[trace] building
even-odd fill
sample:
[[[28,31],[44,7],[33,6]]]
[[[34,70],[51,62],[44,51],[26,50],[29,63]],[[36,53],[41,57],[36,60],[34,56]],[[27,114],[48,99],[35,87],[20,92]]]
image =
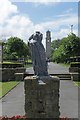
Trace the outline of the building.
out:
[[[51,53],[51,32],[48,30],[46,33],[46,53],[47,59],[50,59]]]

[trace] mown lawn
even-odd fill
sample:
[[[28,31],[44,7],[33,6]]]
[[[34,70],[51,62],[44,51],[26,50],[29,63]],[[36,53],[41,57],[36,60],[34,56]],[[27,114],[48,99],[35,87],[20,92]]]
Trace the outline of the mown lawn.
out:
[[[59,64],[65,67],[70,67],[70,64],[66,63],[61,63]]]
[[[32,64],[26,64],[25,67],[27,68],[32,67]]]
[[[20,82],[14,81],[10,81],[12,82],[0,82],[0,98],[6,94]]]
[[[0,99],[2,96],[2,82],[0,82]]]
[[[76,85],[80,87],[80,82],[75,82]]]

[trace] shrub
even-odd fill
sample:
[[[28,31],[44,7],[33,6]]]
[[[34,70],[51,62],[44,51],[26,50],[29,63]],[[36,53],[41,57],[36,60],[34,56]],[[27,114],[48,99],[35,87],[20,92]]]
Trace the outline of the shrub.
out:
[[[0,63],[0,66],[2,66],[2,68],[15,68],[19,67],[23,67],[25,66],[21,63]]]

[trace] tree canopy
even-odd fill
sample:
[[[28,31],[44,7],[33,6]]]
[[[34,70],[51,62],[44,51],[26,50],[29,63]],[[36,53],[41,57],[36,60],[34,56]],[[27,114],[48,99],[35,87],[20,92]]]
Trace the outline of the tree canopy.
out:
[[[59,41],[58,40],[54,42],[54,41],[52,42],[52,46],[54,46],[54,48],[51,49],[55,49],[52,53],[52,57],[54,61],[56,61],[56,62],[66,62],[67,59],[71,57],[80,56],[80,38],[76,36],[75,34],[72,33],[67,36],[67,37],[63,38],[60,40]],[[55,44],[54,43],[57,43],[57,46],[54,46]],[[55,47],[57,48],[55,49]],[[58,42],[58,43],[57,42]]]
[[[30,55],[30,54],[28,46],[25,42],[22,42],[24,41],[17,37],[10,37],[6,43],[6,45],[4,47],[4,57],[5,59],[9,59],[16,60],[20,58],[28,58],[26,57]]]

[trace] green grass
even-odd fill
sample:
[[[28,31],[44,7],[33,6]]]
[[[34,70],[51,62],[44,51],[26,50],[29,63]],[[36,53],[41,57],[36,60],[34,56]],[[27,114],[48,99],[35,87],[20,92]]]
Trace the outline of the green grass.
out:
[[[26,62],[33,62],[31,61],[33,60],[30,59],[26,60]]]
[[[25,67],[27,68],[32,67],[32,64],[26,64]]]
[[[71,65],[67,63],[58,63],[61,65],[65,67],[69,67]]]
[[[73,82],[79,87],[80,87],[80,82]]]
[[[12,82],[0,82],[0,98],[4,96],[6,94],[20,82],[14,81],[10,81]]]
[[[3,61],[3,63],[8,64],[22,64],[22,63],[15,61],[15,62]]]
[[[2,82],[0,82],[0,99],[2,96]]]

